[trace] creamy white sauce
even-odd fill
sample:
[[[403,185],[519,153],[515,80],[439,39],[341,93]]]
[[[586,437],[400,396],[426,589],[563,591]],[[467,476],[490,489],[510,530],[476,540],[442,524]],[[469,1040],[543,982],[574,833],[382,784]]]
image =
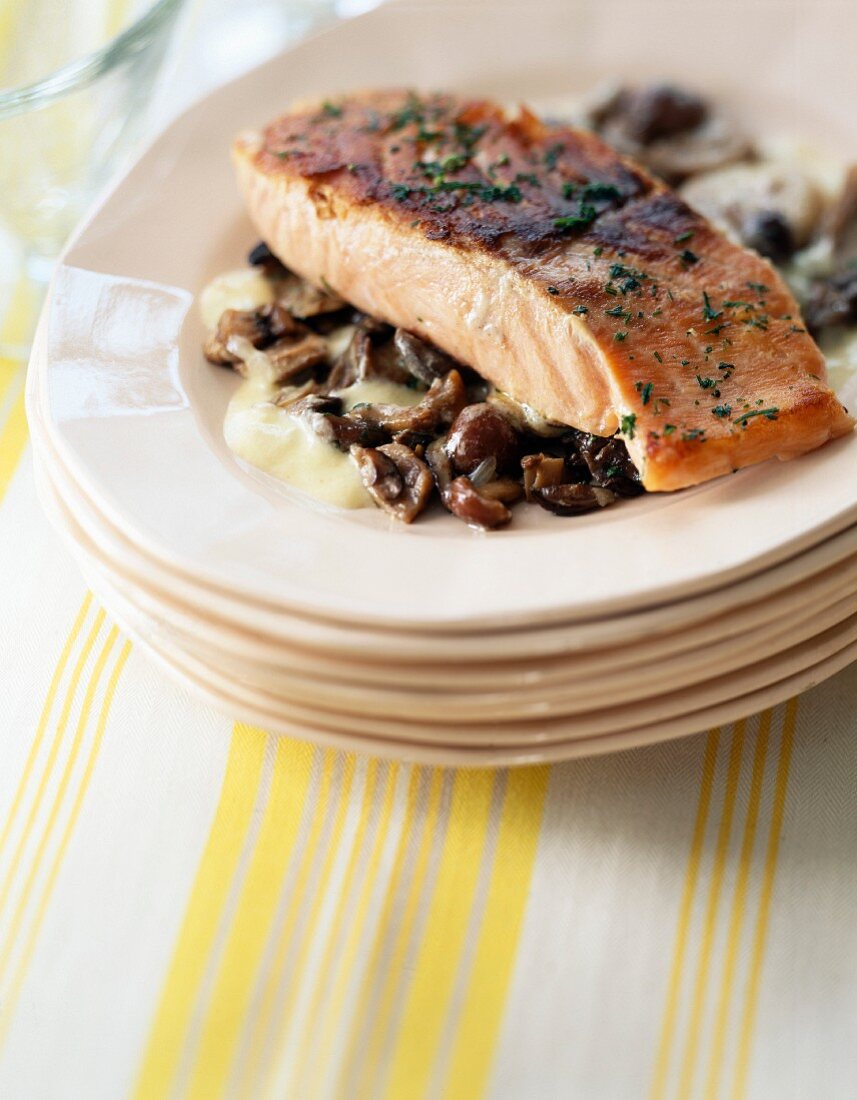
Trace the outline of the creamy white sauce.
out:
[[[324,502],[351,509],[375,505],[366,491],[353,458],[318,436],[304,417],[290,415],[288,409],[273,404],[279,390],[263,378],[250,377],[240,385],[229,404],[224,424],[224,434],[227,444],[234,453],[252,465]],[[381,380],[360,382],[337,392],[346,411],[361,403],[384,403],[409,406],[418,402],[423,394],[405,386]]]
[[[324,502],[350,509],[373,506],[373,501],[364,487],[355,463],[349,454],[340,451],[314,433],[306,419],[290,415],[287,410],[272,403],[274,391],[247,379],[237,390],[230,403],[224,423],[224,433],[227,444],[234,453],[252,465]]]
[[[283,389],[272,382],[268,358],[242,339],[233,350],[245,359],[249,375],[236,390],[228,406],[224,423],[224,436],[229,449],[243,460],[321,501],[349,509],[374,506],[352,458],[315,434],[306,418],[291,415],[286,407],[279,407],[273,402]],[[212,281],[201,293],[200,306],[203,322],[210,331],[216,328],[220,315],[227,309],[251,310],[274,300],[274,291],[269,281],[258,271],[244,269],[227,273]],[[361,403],[412,406],[421,400],[423,391],[381,379],[358,382],[337,392],[346,412]],[[350,325],[331,334],[331,351],[334,356],[344,350],[353,330]],[[295,392],[296,388],[287,388],[285,392]]]
[[[212,332],[217,326],[221,314],[227,309],[250,310],[274,302],[274,290],[271,283],[259,270],[252,268],[243,268],[224,273],[211,281],[202,291],[198,302],[203,323]]]

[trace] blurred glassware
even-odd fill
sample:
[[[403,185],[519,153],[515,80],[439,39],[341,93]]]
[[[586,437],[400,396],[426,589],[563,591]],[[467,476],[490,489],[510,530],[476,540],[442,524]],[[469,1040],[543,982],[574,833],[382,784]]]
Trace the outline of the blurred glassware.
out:
[[[160,71],[183,0],[159,0],[135,5],[117,0],[0,0],[0,319],[8,314],[13,295],[32,300],[49,278],[54,261],[73,228],[93,198],[131,152],[144,127],[155,78]],[[27,341],[19,331],[12,342],[0,332],[0,356],[24,356]]]

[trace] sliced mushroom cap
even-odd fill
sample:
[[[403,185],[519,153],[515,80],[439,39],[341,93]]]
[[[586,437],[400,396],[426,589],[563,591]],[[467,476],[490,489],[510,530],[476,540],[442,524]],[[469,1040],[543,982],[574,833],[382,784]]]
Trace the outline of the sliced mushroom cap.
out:
[[[455,360],[444,352],[404,329],[400,328],[395,330],[394,345],[398,353],[401,366],[412,376],[429,387],[435,379],[443,376],[458,365]]]
[[[446,495],[453,479],[452,463],[447,450],[448,441],[446,437],[439,437],[427,446],[425,452],[425,459],[432,473],[439,492],[443,499]]]
[[[624,116],[626,133],[635,141],[643,145],[650,145],[656,140],[673,137],[697,128],[708,118],[709,108],[705,100],[694,92],[667,84],[654,84],[627,94],[627,99],[619,110]]]
[[[384,428],[392,434],[407,432],[432,433],[450,426],[466,403],[467,396],[462,379],[457,370],[451,370],[442,378],[436,379],[420,402],[412,406],[398,406],[383,404],[367,405],[361,409],[362,415],[368,422]]]
[[[523,486],[528,500],[535,500],[535,494],[544,488],[561,484],[565,475],[565,461],[563,457],[540,453],[525,456],[521,463],[523,471]]]
[[[810,331],[816,334],[823,328],[857,323],[857,268],[849,267],[828,278],[816,280],[812,285],[808,299],[804,307],[804,316]]]
[[[533,499],[545,509],[559,515],[567,516],[583,514],[614,503],[617,498],[615,494],[609,490],[597,486],[582,484],[562,484],[545,487],[534,492]]]
[[[229,341],[238,338],[248,341],[254,349],[264,349],[282,337],[303,335],[309,331],[280,304],[271,303],[252,310],[225,310],[220,316],[216,330],[209,337],[204,346],[204,354],[209,361],[221,365],[235,366],[241,372],[242,357],[228,347]]]
[[[613,437],[608,439],[581,432],[570,433],[569,440],[584,463],[593,484],[610,490],[624,497],[639,495],[643,490],[638,471],[630,459],[624,440],[618,437]]]
[[[412,375],[400,364],[398,353],[391,339],[393,331],[390,327],[374,321],[370,317],[358,322],[346,347],[335,363],[328,380],[329,388],[338,390],[372,378],[381,378],[400,383],[406,383]]]
[[[496,473],[510,471],[517,466],[521,447],[519,436],[506,417],[494,406],[484,402],[464,406],[452,425],[449,437],[449,452],[456,470],[469,475],[482,463],[488,459],[494,459]]]
[[[700,175],[686,183],[680,190],[687,202],[738,243],[753,247],[770,258],[781,261],[808,242],[817,229],[823,209],[823,197],[817,185],[805,174],[791,166],[769,162],[737,165]]]
[[[398,520],[409,524],[425,508],[434,484],[429,468],[408,448],[398,443],[390,443],[376,449],[369,449],[359,446],[352,447],[351,452],[357,463],[363,482],[375,501]]]
[[[328,354],[328,346],[323,338],[313,333],[308,333],[296,338],[283,337],[264,351],[271,364],[273,382],[278,385],[289,383],[299,375],[325,362]]]
[[[469,525],[486,530],[495,529],[505,525],[511,520],[512,514],[502,501],[477,489],[467,477],[462,476],[453,479],[443,500],[450,511]]]
[[[521,483],[510,478],[499,478],[478,485],[478,490],[481,495],[490,499],[500,501],[505,504],[514,503],[523,496],[523,488]]]
[[[286,390],[276,398],[275,404],[286,409],[292,416],[303,418],[312,431],[322,439],[345,452],[355,445],[370,448],[389,442],[389,433],[366,422],[356,412],[341,414],[342,402],[338,396],[315,393],[305,393],[300,390]]]
[[[606,140],[621,152],[631,155],[668,182],[675,184],[693,175],[742,160],[752,152],[751,145],[733,120],[722,112],[711,110],[707,102],[693,92],[668,85],[658,84],[638,89],[622,89],[603,99],[591,115],[592,122]]]

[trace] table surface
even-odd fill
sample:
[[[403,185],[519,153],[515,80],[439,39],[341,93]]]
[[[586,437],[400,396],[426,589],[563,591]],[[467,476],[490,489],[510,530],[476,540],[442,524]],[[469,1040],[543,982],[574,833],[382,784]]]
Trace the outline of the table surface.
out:
[[[748,721],[669,744],[559,766],[500,772],[409,767],[320,749],[231,721],[172,685],[129,644],[90,595],[36,502],[23,404],[24,365],[6,359],[0,372],[0,1096],[36,1100],[197,1097],[461,1098],[627,1100],[631,1098],[851,1098],[857,1090],[857,803],[857,668]],[[204,85],[206,21],[200,20],[183,63],[184,87]],[[22,291],[2,325],[11,340],[31,324],[33,305]]]

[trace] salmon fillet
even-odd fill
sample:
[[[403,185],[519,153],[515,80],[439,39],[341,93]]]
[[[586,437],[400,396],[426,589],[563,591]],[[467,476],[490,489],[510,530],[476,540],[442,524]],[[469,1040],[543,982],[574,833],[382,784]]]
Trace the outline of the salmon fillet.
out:
[[[379,319],[411,330],[472,367],[499,389],[549,418],[604,437],[620,432],[648,490],[676,490],[773,457],[791,459],[851,430],[853,421],[826,383],[825,360],[803,325],[796,300],[767,260],[730,242],[661,183],[589,132],[543,123],[525,108],[512,118],[491,102],[401,91],[366,92],[299,108],[235,142],[233,157],[249,213],[260,235],[285,265]]]

